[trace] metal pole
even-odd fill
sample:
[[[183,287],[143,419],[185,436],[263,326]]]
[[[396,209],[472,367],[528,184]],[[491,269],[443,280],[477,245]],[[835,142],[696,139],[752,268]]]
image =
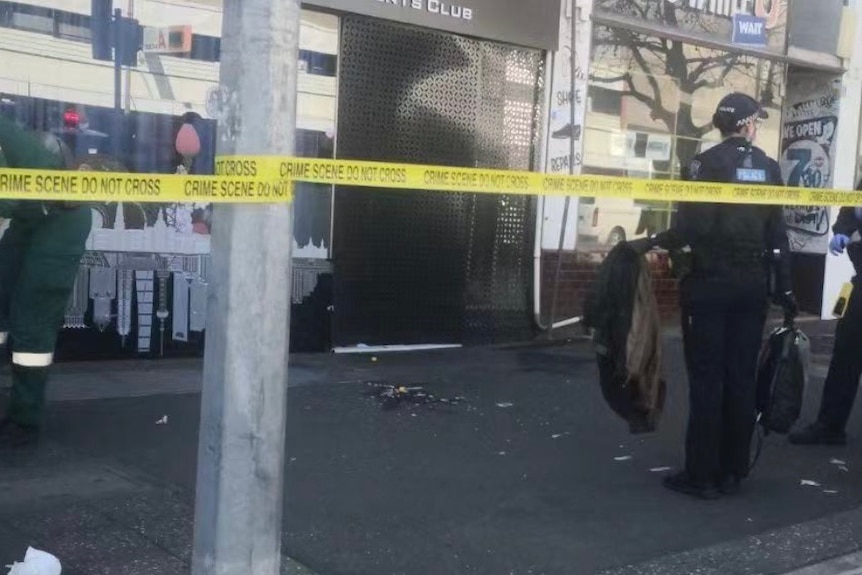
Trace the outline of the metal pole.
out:
[[[570,66],[571,85],[570,98],[570,123],[571,127],[570,140],[570,156],[569,169],[570,175],[576,175],[576,155],[577,149],[575,136],[577,104],[576,93],[578,65],[578,55],[576,51],[577,27],[577,0],[571,0],[571,27]],[[549,323],[548,335],[549,339],[553,337],[554,325],[556,318],[563,253],[565,245],[565,237],[571,200],[571,196],[566,196],[564,206],[557,256],[552,302]],[[585,136],[581,132],[581,137]]]
[[[128,113],[131,109],[131,91],[132,67],[127,67],[125,77],[125,92],[124,111]],[[135,9],[135,0],[128,0],[127,7],[127,17],[133,20]]]
[[[570,69],[570,73],[572,84],[571,88],[570,107],[572,129],[572,133],[570,139],[570,175],[575,175],[577,171],[576,164],[577,141],[575,136],[577,108],[577,100],[576,95],[578,68],[577,37],[577,23],[578,19],[577,4],[577,0],[571,0],[571,47],[570,52],[571,56]],[[583,126],[580,137],[584,137],[583,130]]]
[[[122,16],[122,9],[116,8],[113,14],[113,35],[114,77],[114,107],[116,113],[122,113],[122,64],[121,60],[122,56],[122,32],[121,28]]]
[[[292,228],[292,207],[288,204],[268,205],[216,206],[213,218],[211,288],[206,340],[199,448],[192,575],[279,575],[281,560],[284,460],[287,396]],[[219,155],[293,155],[294,149],[300,0],[224,0],[220,74]]]
[[[561,273],[562,261],[566,228],[568,224],[568,214],[570,207],[570,197],[566,196],[564,204],[564,210],[562,220],[562,226],[559,241],[557,256],[553,294],[548,327],[548,336],[550,340],[553,335],[556,320],[559,291],[559,282]]]
[[[114,76],[114,103],[115,121],[113,131],[113,150],[117,160],[121,160],[123,130],[122,126],[124,121],[122,106],[122,45],[123,41],[122,36],[122,10],[118,8],[113,11],[113,42]]]

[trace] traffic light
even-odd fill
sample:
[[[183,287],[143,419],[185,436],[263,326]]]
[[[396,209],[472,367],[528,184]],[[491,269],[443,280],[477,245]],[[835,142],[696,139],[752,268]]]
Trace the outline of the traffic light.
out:
[[[113,0],[91,0],[91,27],[92,57],[97,60],[114,61],[113,48],[118,47],[118,58],[121,65],[133,67],[137,66],[137,53],[141,49],[143,40],[143,32],[137,20],[123,17],[116,19],[113,13]]]
[[[91,29],[92,57],[97,60],[108,61],[113,61],[112,46],[113,48],[112,27],[112,0],[91,0]]]
[[[138,62],[138,53],[141,49],[143,44],[143,30],[137,20],[123,17],[119,21],[119,29],[118,33],[119,47],[119,57],[121,65],[131,67],[136,67]]]

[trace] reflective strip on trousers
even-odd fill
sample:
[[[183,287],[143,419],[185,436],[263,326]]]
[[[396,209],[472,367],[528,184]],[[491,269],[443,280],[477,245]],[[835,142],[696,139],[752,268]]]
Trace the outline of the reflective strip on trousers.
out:
[[[13,352],[12,357],[13,364],[23,367],[30,367],[32,368],[47,367],[53,364],[53,353],[29,353]]]
[[[8,337],[8,333],[6,332],[0,332],[0,345],[5,345],[7,341]]]

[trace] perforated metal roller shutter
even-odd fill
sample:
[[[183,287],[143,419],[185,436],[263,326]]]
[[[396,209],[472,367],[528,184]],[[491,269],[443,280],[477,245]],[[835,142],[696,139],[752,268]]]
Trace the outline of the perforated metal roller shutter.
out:
[[[526,197],[337,188],[334,217],[335,294],[334,335],[336,345],[494,342],[522,337],[531,333],[531,273],[535,215],[535,199]],[[544,59],[540,52],[490,43],[361,17],[343,17],[337,147],[338,158],[531,170],[539,124]]]

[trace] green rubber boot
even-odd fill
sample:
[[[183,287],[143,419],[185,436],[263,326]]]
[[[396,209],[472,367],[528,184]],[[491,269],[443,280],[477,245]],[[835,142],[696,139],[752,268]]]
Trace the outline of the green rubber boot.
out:
[[[38,430],[42,423],[45,403],[48,374],[48,367],[26,367],[12,364],[12,386],[8,411],[8,419],[18,425],[22,427]]]

